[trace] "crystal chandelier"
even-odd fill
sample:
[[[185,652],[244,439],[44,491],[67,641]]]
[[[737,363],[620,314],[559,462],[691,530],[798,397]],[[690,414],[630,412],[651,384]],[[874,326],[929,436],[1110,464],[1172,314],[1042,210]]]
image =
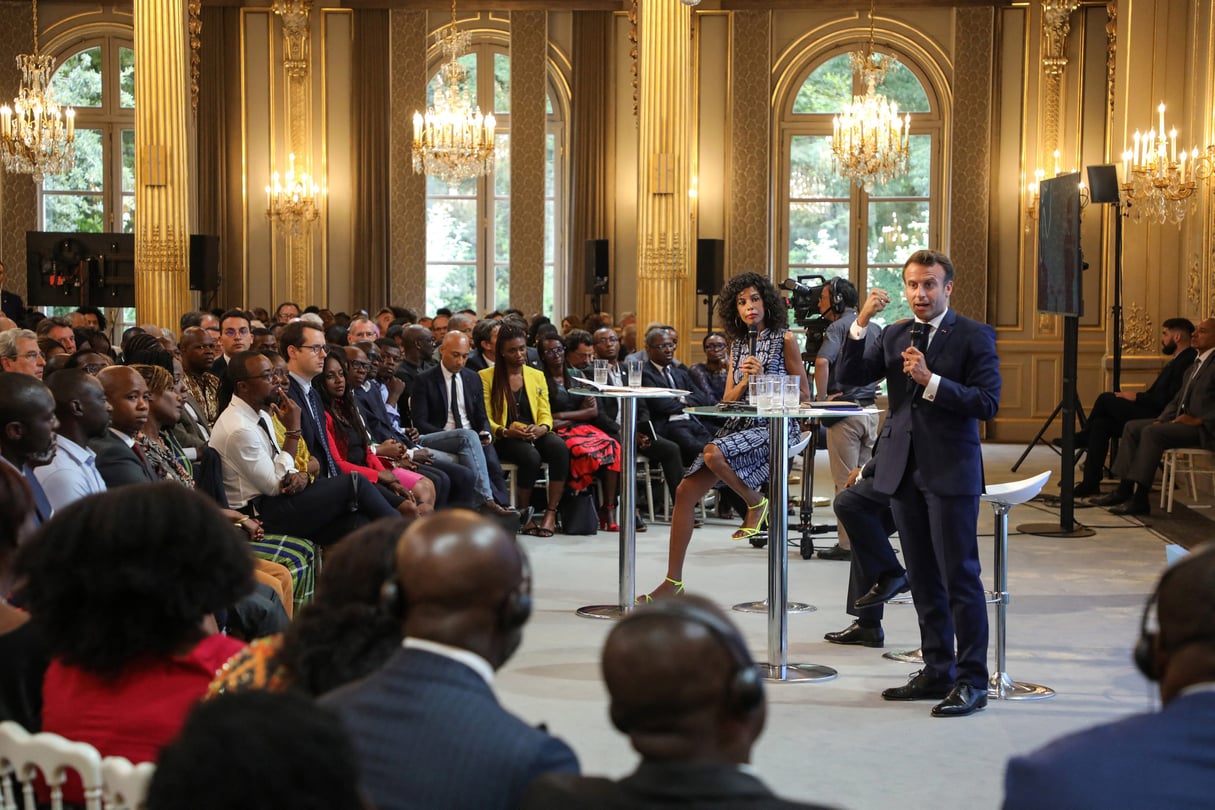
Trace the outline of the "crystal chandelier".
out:
[[[11,104],[0,107],[0,157],[8,171],[33,175],[34,182],[41,182],[45,175],[57,175],[65,173],[73,168],[75,155],[74,110],[70,108],[62,109],[54,102],[51,84],[55,63],[53,56],[39,54],[37,6],[33,1],[33,23],[34,43],[33,54],[18,54],[17,61],[22,75],[18,97]]]
[[[869,39],[865,51],[851,53],[852,72],[859,74],[867,89],[864,96],[853,96],[852,102],[844,104],[843,112],[833,118],[832,152],[838,172],[869,191],[877,184],[908,172],[910,115],[899,118],[897,103],[876,92],[876,86],[884,77],[894,59],[874,52],[874,4],[871,0]]]
[[[1165,106],[1162,102],[1157,108],[1160,130],[1150,129],[1144,137],[1137,129],[1134,134],[1132,148],[1122,153],[1124,182],[1119,185],[1128,214],[1137,224],[1145,219],[1162,224],[1169,222],[1180,225],[1189,210],[1198,181],[1210,177],[1215,159],[1215,147],[1208,147],[1206,154],[1194,148],[1188,153],[1178,147],[1179,136],[1176,129],[1165,130]]]
[[[478,106],[474,104],[467,83],[467,72],[457,59],[467,50],[471,40],[470,34],[458,31],[456,21],[456,2],[451,0],[452,21],[435,35],[445,60],[439,70],[433,104],[425,113],[415,112],[413,119],[412,165],[416,173],[436,176],[449,183],[492,172],[494,164],[494,137],[496,121],[492,114],[482,115]]]
[[[306,172],[297,175],[295,169],[295,157],[293,153],[289,155],[289,167],[284,178],[277,172],[273,172],[271,184],[266,186],[267,200],[266,216],[272,221],[280,223],[288,228],[291,236],[297,237],[320,216],[320,197],[324,192]]]

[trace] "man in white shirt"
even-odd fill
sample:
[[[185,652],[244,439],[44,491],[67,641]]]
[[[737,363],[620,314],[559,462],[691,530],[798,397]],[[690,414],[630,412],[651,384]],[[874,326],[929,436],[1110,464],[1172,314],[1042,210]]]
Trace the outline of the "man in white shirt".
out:
[[[82,369],[64,369],[51,376],[47,383],[54,399],[59,426],[57,430],[57,452],[50,464],[35,469],[34,474],[42,485],[53,508],[59,510],[82,497],[106,491],[106,485],[97,468],[95,451],[87,446],[89,441],[103,436],[110,424],[112,409],[98,380]]]

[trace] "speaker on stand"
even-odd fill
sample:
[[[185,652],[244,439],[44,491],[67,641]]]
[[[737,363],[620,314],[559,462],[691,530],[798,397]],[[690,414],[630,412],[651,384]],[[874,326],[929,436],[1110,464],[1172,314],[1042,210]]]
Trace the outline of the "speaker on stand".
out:
[[[204,302],[213,299],[218,290],[221,280],[219,269],[220,249],[219,237],[215,235],[191,234],[189,248],[189,290],[198,291],[204,294],[200,299]]]
[[[697,239],[696,294],[705,296],[704,301],[708,310],[708,326],[712,330],[713,318],[713,301],[725,284],[724,239]]]
[[[585,287],[592,297],[592,307],[594,312],[600,312],[602,296],[609,291],[609,275],[610,243],[608,239],[587,239],[585,245],[584,271],[585,275]]]

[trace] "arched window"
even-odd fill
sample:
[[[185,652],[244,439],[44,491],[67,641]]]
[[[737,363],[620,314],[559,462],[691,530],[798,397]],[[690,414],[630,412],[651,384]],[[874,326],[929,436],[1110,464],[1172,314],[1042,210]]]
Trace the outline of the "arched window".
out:
[[[495,166],[492,174],[451,184],[433,176],[427,177],[426,312],[445,306],[455,311],[466,307],[481,312],[510,307],[510,56],[506,50],[485,42],[459,58],[482,111],[492,110],[497,122]],[[560,246],[563,223],[564,124],[550,89],[547,95],[545,237],[543,311],[552,318],[555,302],[564,297],[564,256]],[[433,77],[427,88],[427,104],[432,103],[438,79]]]
[[[74,108],[76,113],[76,156],[74,169],[64,175],[45,177],[39,191],[39,223],[42,230],[74,232],[134,232],[135,179],[134,50],[131,38],[118,35],[106,35],[74,44],[62,54],[57,54],[57,68],[51,81],[56,102]]]
[[[849,278],[860,289],[862,300],[872,286],[901,292],[901,267],[907,256],[915,250],[939,245],[941,218],[934,191],[938,186],[942,126],[940,113],[920,78],[903,63],[895,61],[876,90],[898,103],[900,113],[911,113],[909,173],[867,190],[839,174],[831,156],[832,119],[854,95],[863,95],[866,89],[851,69],[849,53],[840,53],[815,64],[784,104],[780,123],[786,218],[778,223],[778,261],[789,276],[812,275]],[[911,316],[904,299],[898,294],[884,312],[884,323]]]

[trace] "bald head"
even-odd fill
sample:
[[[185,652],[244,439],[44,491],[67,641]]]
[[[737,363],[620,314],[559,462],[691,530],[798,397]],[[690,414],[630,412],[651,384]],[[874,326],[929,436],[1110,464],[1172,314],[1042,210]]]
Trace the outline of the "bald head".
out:
[[[517,648],[526,614],[517,610],[524,599],[530,602],[530,583],[524,558],[514,539],[499,525],[469,510],[451,509],[437,512],[415,521],[400,538],[396,554],[397,576],[404,595],[406,635],[430,640],[472,651],[487,660],[495,669],[501,666]]]
[[[98,379],[81,368],[63,369],[48,379],[47,385],[53,395],[56,415],[60,423],[59,433],[82,445],[89,439],[103,435],[110,422],[111,407],[105,397],[103,389]]]
[[[1180,561],[1162,575],[1157,604],[1157,618],[1159,627],[1154,654],[1156,674],[1159,678],[1162,700],[1167,702],[1185,688],[1194,684],[1215,681],[1215,547],[1208,544]]]
[[[618,729],[629,736],[635,749],[644,756],[661,759],[748,762],[750,749],[762,730],[765,714],[763,701],[743,712],[731,697],[731,683],[740,667],[753,665],[742,638],[720,609],[703,598],[688,596],[666,605],[661,602],[639,608],[613,628],[604,646],[602,668],[611,701],[611,718]]]
[[[149,405],[148,389],[143,377],[133,368],[125,366],[110,366],[98,372],[97,379],[101,384],[107,401],[111,407],[111,427],[129,436],[134,436],[142,429],[147,420]]]
[[[53,459],[55,452],[54,431],[59,427],[54,412],[54,400],[46,386],[35,377],[17,372],[0,372],[0,451],[15,466],[20,467],[27,463],[34,467],[46,464]]]
[[[444,338],[440,348],[440,360],[448,372],[456,374],[465,367],[471,348],[471,341],[468,335],[461,331],[449,331]]]

